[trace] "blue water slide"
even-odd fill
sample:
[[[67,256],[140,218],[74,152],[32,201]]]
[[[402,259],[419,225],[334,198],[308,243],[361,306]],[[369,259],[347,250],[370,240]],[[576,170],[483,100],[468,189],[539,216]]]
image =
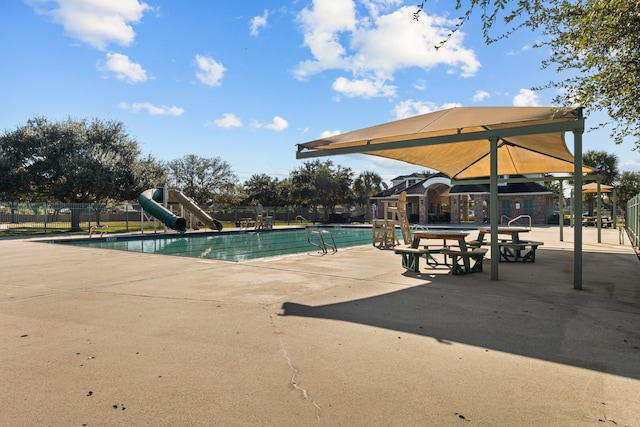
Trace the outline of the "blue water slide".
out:
[[[170,228],[181,233],[186,233],[186,220],[183,218],[174,214],[162,205],[164,199],[162,186],[157,188],[147,190],[140,194],[138,199],[142,208],[147,212]]]

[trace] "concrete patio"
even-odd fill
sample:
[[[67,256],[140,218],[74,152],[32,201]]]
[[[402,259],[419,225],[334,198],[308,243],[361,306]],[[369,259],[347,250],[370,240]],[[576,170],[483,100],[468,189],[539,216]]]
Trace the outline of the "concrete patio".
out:
[[[618,230],[602,229],[602,243],[598,243],[595,228],[584,228],[583,291],[573,290],[573,230],[567,227],[560,243],[558,227],[536,227],[527,238],[544,242],[532,264],[500,263],[500,281],[490,281],[490,261],[485,261],[484,272],[461,276],[422,265],[420,274],[405,271],[393,251],[364,246],[340,250],[332,255],[306,254],[238,263],[46,244],[36,239],[0,239],[0,425],[7,426],[245,426],[250,425],[277,426],[464,426],[640,426],[640,261],[626,238],[622,245]]]

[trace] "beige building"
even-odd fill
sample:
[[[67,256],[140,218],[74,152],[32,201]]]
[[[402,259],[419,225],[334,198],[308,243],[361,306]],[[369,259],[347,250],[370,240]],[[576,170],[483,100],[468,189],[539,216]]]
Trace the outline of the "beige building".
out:
[[[407,191],[407,211],[409,222],[413,224],[457,224],[467,222],[480,224],[487,223],[489,219],[489,185],[481,184],[452,186],[450,178],[442,173],[412,173],[414,174],[396,177],[392,181],[392,187],[371,198],[377,218],[381,217],[383,209],[383,202],[396,199],[401,192]],[[523,215],[531,217],[532,224],[545,224],[553,214],[556,196],[552,191],[537,182],[528,182],[524,183],[509,183],[499,184],[499,214],[502,223]]]

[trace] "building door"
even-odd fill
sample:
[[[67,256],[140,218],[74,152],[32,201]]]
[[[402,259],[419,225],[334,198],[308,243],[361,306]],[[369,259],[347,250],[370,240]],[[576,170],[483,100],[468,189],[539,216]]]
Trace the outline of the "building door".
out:
[[[511,220],[511,204],[510,199],[502,199],[501,202],[501,207],[502,215],[507,217]]]
[[[524,214],[530,216],[533,220],[534,212],[534,206],[533,199],[524,199]]]

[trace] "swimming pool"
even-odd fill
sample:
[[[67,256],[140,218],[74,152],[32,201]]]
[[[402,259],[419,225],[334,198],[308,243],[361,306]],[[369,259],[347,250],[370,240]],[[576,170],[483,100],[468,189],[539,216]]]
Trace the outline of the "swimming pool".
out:
[[[372,232],[370,227],[306,227],[308,228],[263,231],[250,231],[206,234],[168,235],[161,235],[150,237],[109,237],[98,240],[65,241],[59,240],[54,242],[78,246],[180,256],[233,261],[240,261],[291,254],[308,252],[317,253],[320,249],[309,243],[308,233],[328,231],[335,242],[337,249],[360,245],[371,244],[372,240]],[[323,232],[324,240],[328,243],[332,241],[329,235]],[[312,237],[312,241],[317,243],[317,238]],[[332,252],[330,246],[327,251]]]

